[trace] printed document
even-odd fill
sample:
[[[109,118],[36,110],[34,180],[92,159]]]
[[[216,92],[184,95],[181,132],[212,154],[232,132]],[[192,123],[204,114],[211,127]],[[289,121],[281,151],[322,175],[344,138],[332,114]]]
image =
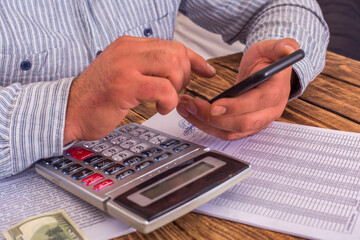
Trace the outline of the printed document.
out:
[[[143,124],[173,135],[228,154],[251,163],[253,174],[223,194],[200,207],[196,211],[200,213],[289,234],[314,239],[360,239],[360,225],[359,221],[360,201],[360,134],[330,130],[286,123],[275,122],[266,129],[255,135],[233,141],[223,141],[208,135],[195,128],[173,111],[166,116],[156,115]]]
[[[91,240],[105,240],[117,237],[126,234],[135,230],[124,223],[110,216],[79,198],[75,196],[36,173],[35,168],[30,168],[29,170],[14,176],[1,180],[0,181],[0,239],[3,240],[5,239],[1,233],[4,230],[32,216],[55,211],[63,209],[87,237]]]

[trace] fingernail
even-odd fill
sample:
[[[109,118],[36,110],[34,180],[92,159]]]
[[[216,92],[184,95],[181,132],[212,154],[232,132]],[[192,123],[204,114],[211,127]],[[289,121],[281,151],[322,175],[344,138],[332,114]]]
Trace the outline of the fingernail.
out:
[[[292,52],[296,51],[296,49],[291,45],[285,45],[284,48],[286,48],[290,50]]]
[[[180,102],[187,102],[188,101],[188,97],[186,96],[180,96],[179,101]]]
[[[197,108],[193,102],[188,102],[186,105],[186,110],[190,113],[194,115],[198,112]]]
[[[214,75],[216,74],[216,69],[208,63],[207,62],[207,66],[210,72]]]
[[[189,113],[186,111],[186,107],[185,103],[179,103],[177,109],[178,112],[181,116],[185,118],[188,117]]]
[[[214,116],[219,116],[225,114],[227,110],[227,108],[222,106],[214,106],[211,110],[211,115]]]

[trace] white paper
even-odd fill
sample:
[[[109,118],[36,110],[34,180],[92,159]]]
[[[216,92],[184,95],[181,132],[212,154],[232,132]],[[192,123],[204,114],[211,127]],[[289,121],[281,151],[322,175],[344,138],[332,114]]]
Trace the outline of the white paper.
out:
[[[223,141],[205,134],[188,123],[174,111],[165,116],[156,115],[143,124],[173,135],[228,154],[251,163],[254,171],[252,175],[228,191],[200,207],[195,211],[208,215],[235,221],[276,231],[313,239],[360,239],[359,213],[360,209],[360,134],[318,128],[287,123],[275,122],[266,129],[256,135],[233,141]]]
[[[34,168],[30,169],[20,174],[4,179],[0,180],[0,232],[19,222],[29,217],[62,209],[66,212],[88,238],[92,240],[104,240],[114,238],[126,234],[135,230],[124,223],[116,219],[111,217],[102,211],[96,208],[37,174]],[[0,240],[5,238],[0,233]]]

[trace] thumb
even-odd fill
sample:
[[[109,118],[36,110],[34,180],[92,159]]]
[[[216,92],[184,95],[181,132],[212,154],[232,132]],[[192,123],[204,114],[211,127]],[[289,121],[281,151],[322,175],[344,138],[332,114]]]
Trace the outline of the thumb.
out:
[[[292,53],[300,48],[298,43],[293,39],[289,38],[287,38],[283,39],[277,40],[274,46],[274,53],[278,56],[276,56],[278,59],[286,56]]]
[[[187,51],[189,59],[191,66],[191,70],[201,76],[206,77],[213,77],[216,73],[216,69],[208,63],[207,62],[203,57],[191,50],[192,49],[187,48]]]

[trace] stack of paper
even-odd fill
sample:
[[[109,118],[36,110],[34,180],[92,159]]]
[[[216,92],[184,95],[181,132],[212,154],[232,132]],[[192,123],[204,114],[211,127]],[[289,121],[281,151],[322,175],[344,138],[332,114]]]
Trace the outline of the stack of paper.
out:
[[[330,130],[286,123],[275,122],[268,128],[253,136],[234,141],[223,141],[210,136],[191,126],[174,111],[166,116],[156,115],[143,124],[154,128],[225,153],[246,161],[250,162],[254,171],[252,175],[225,193],[197,209],[200,213],[244,223],[251,225],[299,236],[310,238],[327,239],[360,239],[359,213],[360,209],[360,134]]]

